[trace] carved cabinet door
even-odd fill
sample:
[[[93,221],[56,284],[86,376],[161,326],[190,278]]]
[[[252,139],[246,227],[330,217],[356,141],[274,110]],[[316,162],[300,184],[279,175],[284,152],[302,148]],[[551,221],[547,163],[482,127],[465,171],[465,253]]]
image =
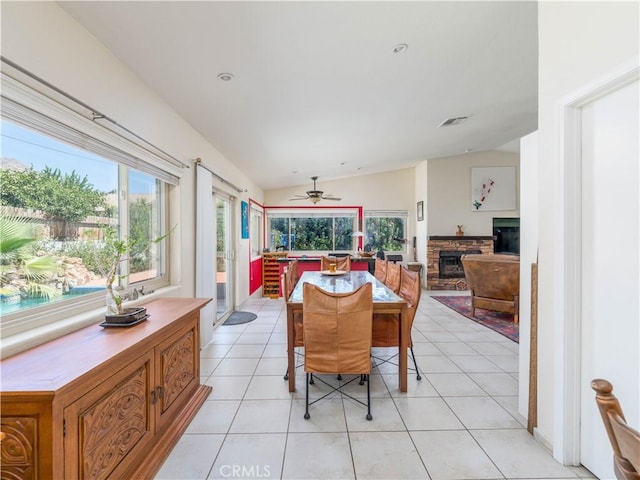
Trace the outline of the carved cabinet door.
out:
[[[153,403],[154,379],[154,361],[153,350],[132,362],[76,401],[64,409],[64,432],[65,478],[92,479],[118,478],[129,466],[132,459],[152,440],[155,430],[155,416]]]
[[[157,396],[158,404],[157,429],[160,430],[173,420],[173,412],[182,408],[199,383],[199,355],[198,332],[199,324],[198,315],[194,314],[191,322],[185,322],[187,326],[167,339],[157,347],[158,377],[157,382]]]

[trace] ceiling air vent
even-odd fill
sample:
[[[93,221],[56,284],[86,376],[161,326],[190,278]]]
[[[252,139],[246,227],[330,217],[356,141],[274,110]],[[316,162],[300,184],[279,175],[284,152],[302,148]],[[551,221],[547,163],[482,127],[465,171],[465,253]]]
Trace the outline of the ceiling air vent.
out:
[[[458,117],[450,118],[446,120],[439,125],[439,128],[444,127],[458,125],[462,123],[467,120],[468,116],[464,116],[462,117]]]

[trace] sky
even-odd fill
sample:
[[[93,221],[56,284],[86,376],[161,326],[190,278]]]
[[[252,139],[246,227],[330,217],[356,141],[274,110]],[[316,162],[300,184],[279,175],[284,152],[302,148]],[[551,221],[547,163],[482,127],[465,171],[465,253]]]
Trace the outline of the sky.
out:
[[[37,171],[43,170],[45,166],[58,169],[63,173],[70,174],[74,171],[82,177],[87,176],[90,183],[99,191],[106,192],[117,190],[118,180],[118,173],[117,164],[49,137],[40,134],[3,120],[0,125],[1,131],[0,156],[5,159],[11,159],[18,160],[27,167],[32,167]],[[145,193],[149,191],[149,176],[138,172],[133,172],[130,176],[130,193]]]

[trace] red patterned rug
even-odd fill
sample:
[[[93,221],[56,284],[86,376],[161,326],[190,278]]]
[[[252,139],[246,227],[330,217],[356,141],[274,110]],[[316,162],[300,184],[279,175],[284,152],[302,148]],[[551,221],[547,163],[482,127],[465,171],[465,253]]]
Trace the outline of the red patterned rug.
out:
[[[432,298],[468,318],[501,334],[517,343],[519,342],[519,331],[518,324],[514,324],[513,319],[513,315],[476,308],[476,315],[472,316],[471,301],[470,296],[433,296]]]

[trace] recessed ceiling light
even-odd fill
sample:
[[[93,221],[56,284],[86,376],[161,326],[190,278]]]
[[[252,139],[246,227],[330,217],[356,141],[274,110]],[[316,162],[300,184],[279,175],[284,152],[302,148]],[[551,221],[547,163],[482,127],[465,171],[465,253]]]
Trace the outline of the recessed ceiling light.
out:
[[[222,73],[218,74],[217,78],[222,81],[230,81],[234,79],[234,75],[230,73]]]
[[[407,50],[408,49],[408,45],[403,43],[401,44],[399,44],[393,47],[393,50],[392,50],[394,54],[398,54],[403,52]]]

